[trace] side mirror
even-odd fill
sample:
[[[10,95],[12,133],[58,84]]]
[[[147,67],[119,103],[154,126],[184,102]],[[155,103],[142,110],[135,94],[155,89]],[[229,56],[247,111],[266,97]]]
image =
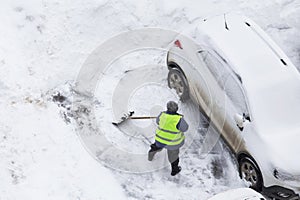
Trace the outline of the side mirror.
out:
[[[234,119],[238,127],[241,131],[243,131],[245,119],[245,115],[235,114],[234,117]]]
[[[248,113],[247,116],[244,112],[243,115],[244,119],[250,122],[251,122],[251,119]]]

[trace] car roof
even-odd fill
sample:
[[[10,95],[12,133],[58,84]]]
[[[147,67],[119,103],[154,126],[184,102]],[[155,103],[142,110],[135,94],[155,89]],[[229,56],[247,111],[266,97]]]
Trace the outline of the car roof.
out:
[[[268,132],[274,134],[277,132],[279,133],[287,129],[299,129],[300,125],[297,115],[300,113],[300,75],[296,68],[288,58],[282,51],[267,35],[256,23],[246,17],[234,14],[227,14],[218,16],[205,20],[197,25],[197,29],[199,38],[193,38],[202,43],[211,46],[222,56],[228,61],[235,71],[241,76],[244,87],[246,91],[253,116],[262,132]]]

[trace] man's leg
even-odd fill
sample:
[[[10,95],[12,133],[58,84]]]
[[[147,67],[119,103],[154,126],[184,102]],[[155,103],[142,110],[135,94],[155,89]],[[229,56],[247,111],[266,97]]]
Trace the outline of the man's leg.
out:
[[[171,175],[174,176],[180,172],[181,171],[181,167],[179,165],[179,149],[175,149],[177,150],[170,150],[166,151],[168,152],[168,159],[171,164],[172,172],[171,170]]]
[[[153,160],[155,154],[163,149],[161,148],[156,146],[155,143],[153,144],[151,144],[150,147],[151,148],[148,153],[148,160],[151,161]]]

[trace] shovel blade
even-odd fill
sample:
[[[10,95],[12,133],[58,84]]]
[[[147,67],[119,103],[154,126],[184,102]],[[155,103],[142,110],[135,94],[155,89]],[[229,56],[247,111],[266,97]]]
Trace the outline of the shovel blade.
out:
[[[118,126],[128,120],[134,113],[134,111],[130,111],[130,112],[126,114],[122,117],[121,116],[121,120],[118,122],[112,122],[113,125]]]

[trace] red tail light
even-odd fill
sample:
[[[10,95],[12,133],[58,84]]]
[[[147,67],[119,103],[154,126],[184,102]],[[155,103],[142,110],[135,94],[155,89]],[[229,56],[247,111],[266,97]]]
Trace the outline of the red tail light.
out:
[[[183,49],[181,44],[179,40],[177,40],[174,42],[175,46],[176,46],[181,49]]]

